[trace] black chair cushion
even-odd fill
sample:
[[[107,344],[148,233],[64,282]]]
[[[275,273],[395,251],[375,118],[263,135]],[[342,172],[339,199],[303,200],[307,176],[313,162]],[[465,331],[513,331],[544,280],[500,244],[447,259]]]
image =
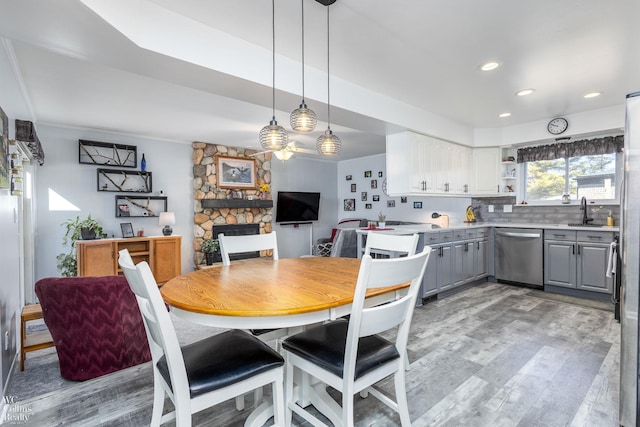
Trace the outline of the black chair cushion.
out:
[[[266,344],[243,331],[231,330],[180,348],[184,359],[191,397],[197,396],[241,381],[284,364],[282,356]],[[165,355],[157,363],[158,370],[167,383],[171,384],[169,372]]]
[[[283,341],[283,348],[315,364],[340,377],[343,375],[345,349],[348,326],[348,321],[341,319],[311,328],[305,331],[290,337]],[[355,375],[355,380],[374,369],[392,360],[399,358],[399,354],[394,344],[377,335],[360,338],[358,346]]]

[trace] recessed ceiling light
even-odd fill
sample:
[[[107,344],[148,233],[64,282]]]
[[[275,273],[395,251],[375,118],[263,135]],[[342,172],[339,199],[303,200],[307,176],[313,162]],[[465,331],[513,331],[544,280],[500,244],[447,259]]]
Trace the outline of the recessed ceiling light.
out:
[[[515,95],[520,96],[526,96],[531,94],[535,92],[535,89],[532,89],[530,88],[528,89],[521,90],[515,93],[517,94]]]
[[[491,61],[483,64],[479,66],[479,69],[483,71],[489,71],[493,70],[497,68],[501,65],[500,63],[495,61]]]
[[[498,117],[503,118],[510,117],[511,115],[511,113],[509,112],[506,112],[499,114]]]
[[[597,97],[601,95],[601,92],[591,92],[584,95],[584,98],[593,98]]]

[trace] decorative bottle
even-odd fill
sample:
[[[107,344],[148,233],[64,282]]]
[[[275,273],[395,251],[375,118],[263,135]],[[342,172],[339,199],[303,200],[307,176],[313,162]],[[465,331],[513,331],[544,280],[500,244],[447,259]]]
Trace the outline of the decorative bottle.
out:
[[[143,153],[140,166],[142,172],[146,171],[146,161],[144,153]]]

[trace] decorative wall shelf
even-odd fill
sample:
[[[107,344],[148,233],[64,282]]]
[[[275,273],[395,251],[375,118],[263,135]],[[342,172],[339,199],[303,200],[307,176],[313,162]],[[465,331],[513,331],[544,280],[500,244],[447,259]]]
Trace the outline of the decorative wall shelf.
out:
[[[152,176],[151,172],[134,171],[114,169],[97,169],[97,191],[116,192],[124,192],[147,193],[152,192]]]
[[[161,196],[140,196],[118,195],[115,198],[115,216],[119,218],[124,217],[158,217],[161,212],[167,212],[167,197]]]
[[[83,164],[87,164],[136,168],[137,164],[137,147],[129,145],[100,142],[84,140],[79,140],[79,163]]]
[[[273,200],[256,200],[234,199],[202,199],[201,202],[203,208],[272,208],[273,206]]]

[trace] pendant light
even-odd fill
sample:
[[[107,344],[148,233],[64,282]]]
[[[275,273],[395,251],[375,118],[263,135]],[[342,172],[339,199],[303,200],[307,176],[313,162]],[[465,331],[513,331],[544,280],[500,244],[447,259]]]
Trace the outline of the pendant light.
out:
[[[324,134],[317,138],[316,147],[319,154],[325,156],[337,156],[342,144],[340,138],[333,134],[330,128],[330,90],[329,56],[330,35],[329,26],[329,6],[327,6],[327,110],[328,114],[327,125],[328,123],[327,129]]]
[[[288,132],[281,126],[279,126],[275,118],[275,0],[272,0],[272,52],[272,112],[273,114],[272,119],[269,124],[261,129],[259,136],[259,140],[262,147],[266,150],[280,150],[284,148],[288,145]]]
[[[301,36],[302,44],[302,101],[299,107],[292,112],[290,116],[290,124],[293,130],[299,132],[310,132],[315,129],[317,122],[316,112],[308,108],[305,102],[304,81],[304,13],[304,0],[301,0],[301,4],[302,16],[301,20],[302,24],[302,38]]]

